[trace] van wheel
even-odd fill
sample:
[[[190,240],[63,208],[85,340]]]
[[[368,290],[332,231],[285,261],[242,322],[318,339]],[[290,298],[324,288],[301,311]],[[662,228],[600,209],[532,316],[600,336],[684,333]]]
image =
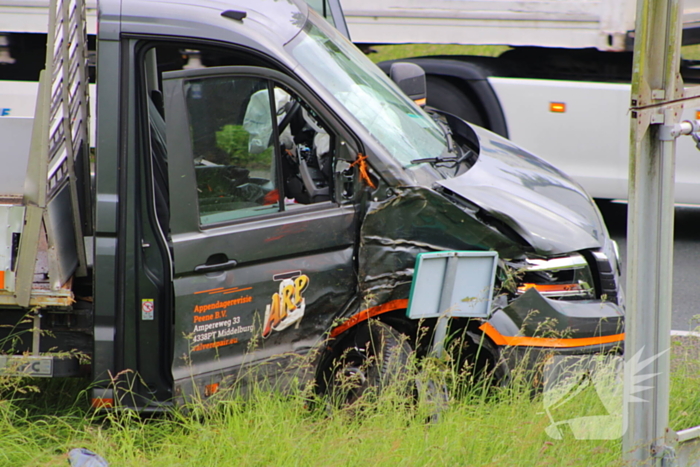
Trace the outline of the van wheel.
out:
[[[400,393],[405,389],[408,396],[410,389],[408,382],[408,364],[412,349],[406,338],[393,328],[381,322],[371,322],[356,331],[355,335],[338,353],[327,372],[327,394],[332,405],[338,407],[351,405],[361,399],[376,398],[380,393],[393,385],[400,385],[396,388]]]
[[[427,95],[427,105],[435,108],[455,115],[469,122],[480,126],[484,126],[484,120],[477,108],[467,96],[455,85],[443,79],[429,75],[426,77]]]
[[[457,365],[457,381],[460,386],[456,392],[458,394],[466,395],[475,387],[483,387],[481,388],[504,386],[508,381],[510,376],[508,367],[499,350],[482,334],[466,331],[462,336],[461,340],[454,348],[453,358]]]

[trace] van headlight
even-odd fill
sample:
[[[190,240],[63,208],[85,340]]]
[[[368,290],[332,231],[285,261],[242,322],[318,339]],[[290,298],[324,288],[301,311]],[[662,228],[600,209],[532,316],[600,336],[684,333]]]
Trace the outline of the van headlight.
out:
[[[567,256],[548,259],[526,259],[524,265],[520,264],[517,284],[516,295],[521,295],[531,288],[535,288],[540,294],[548,298],[573,300],[582,299],[594,299],[596,296],[593,277],[588,263],[582,254],[575,253]]]

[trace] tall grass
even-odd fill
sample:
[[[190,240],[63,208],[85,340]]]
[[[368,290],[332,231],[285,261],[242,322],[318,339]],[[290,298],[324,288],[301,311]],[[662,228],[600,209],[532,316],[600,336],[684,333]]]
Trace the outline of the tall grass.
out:
[[[700,425],[700,338],[689,336],[687,337],[674,337],[672,341],[672,364],[670,394],[670,426],[677,431]]]
[[[244,398],[232,390],[207,403],[196,402],[159,417],[144,419],[130,411],[97,416],[88,410],[84,388],[86,383],[79,381],[50,381],[42,383],[38,394],[24,391],[30,382],[3,379],[0,400],[0,466],[66,466],[66,452],[75,447],[85,447],[102,455],[114,466],[362,466],[440,466],[444,465],[571,466],[622,466],[620,440],[576,440],[569,432],[560,440],[548,438],[545,430],[551,421],[543,410],[542,397],[516,377],[509,386],[489,388],[477,385],[461,397],[452,399],[434,423],[426,423],[426,416],[433,408],[419,400],[418,407],[407,403],[403,391],[386,391],[361,410],[331,407],[321,399],[312,400],[308,391],[300,390],[284,394],[260,388],[254,389]],[[700,406],[697,393],[698,371],[698,342],[674,343],[672,386],[672,427],[678,430],[700,422]]]
[[[250,401],[235,400],[221,401],[203,418],[195,418],[183,412],[161,419],[144,421],[128,413],[110,416],[108,420],[56,431],[55,427],[66,427],[57,417],[26,428],[31,442],[22,442],[20,437],[2,440],[13,452],[3,465],[60,465],[65,452],[76,446],[85,446],[100,453],[114,465],[125,466],[226,465],[247,466],[348,466],[505,465],[614,465],[619,455],[619,446],[613,442],[551,441],[543,432],[548,422],[529,401],[516,399],[478,404],[458,403],[449,408],[438,423],[429,424],[390,403],[360,416],[340,412],[330,415],[309,411],[301,399],[284,397],[277,393],[260,392]],[[54,436],[41,434],[52,429]]]

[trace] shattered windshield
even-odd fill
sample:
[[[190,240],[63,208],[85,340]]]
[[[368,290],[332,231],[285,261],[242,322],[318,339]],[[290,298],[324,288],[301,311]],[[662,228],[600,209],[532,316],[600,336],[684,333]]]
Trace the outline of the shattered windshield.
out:
[[[300,64],[318,80],[367,130],[377,140],[406,168],[415,159],[440,157],[447,149],[443,133],[437,124],[395,86],[393,82],[360,51],[337,31],[321,23],[315,25],[315,16],[311,13],[303,31],[287,47]]]

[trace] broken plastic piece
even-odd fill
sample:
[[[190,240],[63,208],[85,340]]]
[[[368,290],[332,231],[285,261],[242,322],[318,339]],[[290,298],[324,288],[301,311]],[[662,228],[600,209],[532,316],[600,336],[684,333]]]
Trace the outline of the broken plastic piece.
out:
[[[68,455],[71,467],[108,467],[109,465],[107,461],[96,453],[84,448],[77,448],[70,451]]]

